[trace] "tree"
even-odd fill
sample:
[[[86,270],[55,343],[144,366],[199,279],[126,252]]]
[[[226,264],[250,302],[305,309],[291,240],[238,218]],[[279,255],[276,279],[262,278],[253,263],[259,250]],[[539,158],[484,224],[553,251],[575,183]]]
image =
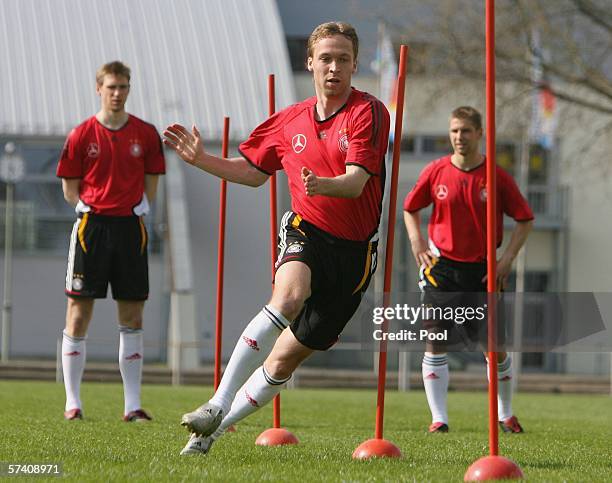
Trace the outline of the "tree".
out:
[[[550,79],[552,91],[558,99],[604,114],[612,114],[612,11],[608,0],[497,0],[496,5],[496,60],[497,78],[501,81],[514,81],[528,89],[535,87],[530,72],[534,55],[540,55],[544,77]],[[484,0],[424,0],[407,5],[405,1],[393,1],[393,8],[385,8],[387,15],[379,15],[392,26],[397,38],[410,44],[416,42],[426,44],[425,58],[412,60],[427,63],[426,70],[429,75],[458,75],[481,80],[485,74]],[[537,52],[534,35],[539,36],[541,52]]]

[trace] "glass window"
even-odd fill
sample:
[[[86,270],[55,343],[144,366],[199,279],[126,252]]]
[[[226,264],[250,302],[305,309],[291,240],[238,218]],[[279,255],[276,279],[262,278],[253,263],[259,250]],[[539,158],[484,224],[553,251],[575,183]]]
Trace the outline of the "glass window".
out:
[[[496,146],[496,161],[498,165],[504,169],[510,174],[514,177],[516,174],[516,165],[517,165],[515,144],[509,143],[498,143]]]
[[[422,149],[424,153],[448,153],[452,152],[452,147],[451,147],[449,138],[445,135],[446,136],[423,136]]]
[[[405,136],[400,139],[402,140],[401,141],[400,150],[404,152],[413,153],[415,152],[415,138],[412,136]]]
[[[291,67],[294,72],[302,72],[306,71],[308,37],[289,36],[286,38]]]
[[[24,179],[15,185],[14,196],[13,232],[14,236],[13,243],[16,250],[35,251],[48,251],[63,252],[67,250],[69,238],[73,224],[76,218],[74,209],[64,200],[61,181],[55,174],[57,165],[64,141],[59,139],[29,140],[16,143],[20,154],[25,159],[26,171]],[[4,246],[6,185],[0,181],[0,247]],[[158,252],[160,248],[159,234],[149,225],[154,221],[153,211],[146,219],[150,240],[149,247],[152,252]],[[4,153],[5,139],[0,144],[0,153]],[[161,196],[156,202],[161,202]]]
[[[530,145],[529,170],[529,183],[538,184],[546,184],[547,180],[547,170],[549,151],[539,145]]]
[[[527,271],[525,274],[524,292],[546,292],[548,289],[551,276],[550,272],[542,271]],[[506,288],[509,293],[515,291],[516,283],[516,272],[512,271],[508,277]]]

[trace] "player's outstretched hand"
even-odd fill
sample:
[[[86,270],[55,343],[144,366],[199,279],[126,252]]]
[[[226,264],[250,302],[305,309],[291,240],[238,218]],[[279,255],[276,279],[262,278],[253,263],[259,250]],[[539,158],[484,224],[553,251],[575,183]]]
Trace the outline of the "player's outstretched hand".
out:
[[[307,196],[313,196],[318,194],[318,179],[315,173],[307,168],[302,166],[301,171],[301,176]]]
[[[195,125],[192,126],[192,131],[190,132],[183,126],[179,124],[172,124],[166,128],[163,133],[164,138],[163,143],[174,150],[187,163],[195,165],[197,161],[203,158],[205,153],[200,133]]]

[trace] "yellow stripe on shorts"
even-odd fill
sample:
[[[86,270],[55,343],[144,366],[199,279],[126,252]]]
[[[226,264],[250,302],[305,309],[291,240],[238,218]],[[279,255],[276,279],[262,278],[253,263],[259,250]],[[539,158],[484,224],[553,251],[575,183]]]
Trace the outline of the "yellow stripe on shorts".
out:
[[[78,237],[79,243],[84,253],[87,253],[87,249],[84,236],[87,223],[88,223],[89,213],[84,213],[78,228]]]
[[[434,257],[432,266],[425,269],[424,274],[428,280],[433,286],[437,288],[438,286],[437,282],[431,274],[431,269],[434,267],[438,260],[438,258]]]
[[[139,220],[141,235],[141,247],[140,251],[141,255],[143,254],[146,247],[147,240],[147,236],[145,227],[141,217],[140,216]]]
[[[372,244],[370,241],[368,244],[368,248],[365,267],[363,276],[359,284],[353,292],[352,294],[356,293],[362,288],[366,281],[370,273],[371,262],[372,258]]]

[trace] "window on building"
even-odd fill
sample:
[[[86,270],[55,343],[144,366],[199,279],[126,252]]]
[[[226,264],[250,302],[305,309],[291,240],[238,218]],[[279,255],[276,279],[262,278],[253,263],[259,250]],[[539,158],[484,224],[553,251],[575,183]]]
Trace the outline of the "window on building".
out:
[[[528,179],[530,184],[547,184],[547,170],[549,151],[539,145],[530,145],[529,168],[529,175]]]
[[[306,71],[308,37],[294,36],[287,36],[286,38],[290,61],[293,72],[302,72]]]
[[[63,140],[58,139],[50,140],[28,140],[17,143],[19,152],[25,161],[26,170],[24,179],[16,184],[14,189],[13,242],[15,250],[63,252],[67,250],[70,233],[75,220],[75,210],[65,202],[60,179],[56,177],[56,168],[63,145]],[[0,182],[0,246],[4,246],[6,185]],[[149,247],[152,252],[159,252],[161,246],[159,237],[151,225],[154,216],[149,215],[146,220],[149,233]],[[5,142],[0,140],[0,152],[3,152]]]
[[[516,146],[511,143],[498,143],[496,146],[496,161],[498,165],[504,169],[514,177],[516,173]]]
[[[549,288],[549,284],[551,280],[551,273],[547,271],[526,271],[525,275],[524,292],[546,292]],[[512,292],[516,290],[516,272],[514,271],[509,275],[506,287],[507,291]]]
[[[540,146],[535,144],[530,146],[530,150],[528,178],[529,183],[542,185],[547,183],[548,172],[547,168],[549,152]],[[520,145],[508,142],[503,142],[496,145],[496,160],[498,164],[516,178],[519,174],[520,156]]]
[[[432,154],[442,154],[450,153],[452,150],[448,136],[444,135],[445,136],[423,136],[422,143],[422,149],[423,153]]]
[[[546,271],[527,271],[525,274],[525,292],[544,292],[548,291],[551,278],[551,273]],[[544,353],[523,353],[522,358],[523,367],[530,369],[541,369],[546,362]],[[543,337],[542,329],[543,325],[529,324],[523,324],[523,337],[537,340]],[[536,304],[530,304],[525,308],[530,311],[531,318],[545,321],[546,317],[542,305]],[[506,289],[509,293],[515,291],[516,283],[516,272],[512,272],[509,277]]]
[[[401,139],[400,151],[410,153],[412,154],[415,153],[415,138],[412,136],[403,136]]]

